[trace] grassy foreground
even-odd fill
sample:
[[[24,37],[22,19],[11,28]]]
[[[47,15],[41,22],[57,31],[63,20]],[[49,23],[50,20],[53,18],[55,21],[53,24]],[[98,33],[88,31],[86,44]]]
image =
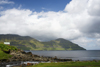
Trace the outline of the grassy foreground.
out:
[[[0,50],[0,60],[5,59],[7,59],[11,57],[11,55],[7,54]]]
[[[62,62],[63,63],[59,62],[59,63],[41,63],[37,65],[31,66],[30,67],[100,67],[100,61],[96,62],[95,61],[83,61],[81,62],[81,61],[78,61],[78,62]],[[29,66],[28,67],[29,67]]]
[[[4,51],[13,50],[17,50],[17,48],[13,46],[6,45],[2,44],[0,44],[0,60],[7,59],[9,59],[11,56],[12,58],[12,56],[4,52]]]

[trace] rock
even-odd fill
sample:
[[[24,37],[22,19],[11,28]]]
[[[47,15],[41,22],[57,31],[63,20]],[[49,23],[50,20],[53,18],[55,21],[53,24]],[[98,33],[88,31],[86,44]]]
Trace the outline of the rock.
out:
[[[0,62],[7,62],[9,60],[5,59],[1,59],[3,60],[0,60]]]
[[[55,55],[54,59],[53,57],[45,57],[37,55],[32,54],[31,52],[27,52],[27,54],[25,51],[19,50],[17,51],[10,51],[10,55],[12,55],[11,59],[10,57],[9,60],[10,61],[72,61],[72,59],[58,59]]]
[[[36,57],[40,57],[41,56],[35,55],[32,56]]]
[[[32,54],[33,53],[30,52],[26,53],[26,55],[32,56]]]
[[[24,51],[20,52],[23,54],[26,54],[26,52]]]

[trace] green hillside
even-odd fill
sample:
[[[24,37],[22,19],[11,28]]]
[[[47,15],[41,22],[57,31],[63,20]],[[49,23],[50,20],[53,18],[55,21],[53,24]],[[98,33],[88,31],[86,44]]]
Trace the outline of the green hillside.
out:
[[[45,47],[50,48],[46,50],[83,50],[85,49],[81,47],[76,44],[73,43],[67,40],[61,38],[47,42],[42,42],[45,46]]]
[[[79,46],[78,45],[71,42],[67,40],[61,38],[54,40],[46,42],[41,42],[35,39],[28,36],[22,36],[11,34],[3,35],[2,33],[0,36],[0,43],[6,42],[10,42],[11,44],[10,45],[14,46],[23,50],[85,50],[85,49]]]
[[[11,57],[12,56],[6,53],[5,54],[5,50],[7,52],[10,50],[18,50],[16,47],[7,45],[1,44],[0,45],[0,60],[7,59]]]

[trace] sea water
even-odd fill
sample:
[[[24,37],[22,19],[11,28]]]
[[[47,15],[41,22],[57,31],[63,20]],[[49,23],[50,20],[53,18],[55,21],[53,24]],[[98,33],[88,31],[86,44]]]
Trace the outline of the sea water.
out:
[[[51,57],[55,57],[56,56],[58,58],[63,59],[67,59],[78,60],[82,61],[83,60],[100,60],[100,50],[76,50],[74,51],[31,51],[33,55],[34,54],[42,56]],[[28,52],[27,50],[26,52]]]

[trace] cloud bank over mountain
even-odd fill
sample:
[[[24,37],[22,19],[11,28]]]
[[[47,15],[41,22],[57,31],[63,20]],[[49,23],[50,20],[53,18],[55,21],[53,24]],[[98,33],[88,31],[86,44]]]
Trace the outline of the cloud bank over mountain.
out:
[[[32,11],[29,9],[19,9],[15,8],[9,9],[2,11],[0,11],[0,34],[9,34],[7,33],[13,34],[17,34],[25,36],[26,35],[31,36],[39,40],[43,41],[47,41],[53,39],[60,38],[64,38],[72,41],[87,49],[100,49],[100,25],[100,0],[73,0],[68,4],[66,5],[64,10],[62,11],[54,12],[56,11],[50,11],[46,12],[42,11],[40,12]],[[14,2],[10,2],[8,3],[12,3]]]

